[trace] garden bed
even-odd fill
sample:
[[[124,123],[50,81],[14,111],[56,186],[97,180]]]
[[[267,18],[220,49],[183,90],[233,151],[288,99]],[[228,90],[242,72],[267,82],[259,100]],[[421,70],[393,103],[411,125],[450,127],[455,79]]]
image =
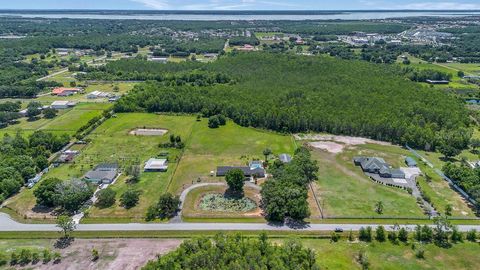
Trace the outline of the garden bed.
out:
[[[224,194],[216,193],[212,193],[208,194],[205,194],[201,199],[199,204],[199,208],[204,211],[225,212],[240,212],[244,213],[257,209],[257,204],[251,198],[245,197],[238,198]]]

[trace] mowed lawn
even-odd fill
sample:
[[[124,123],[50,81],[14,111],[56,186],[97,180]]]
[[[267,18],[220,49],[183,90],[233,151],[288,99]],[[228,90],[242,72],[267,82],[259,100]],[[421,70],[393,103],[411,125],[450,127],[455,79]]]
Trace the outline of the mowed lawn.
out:
[[[210,176],[210,171],[215,171],[217,166],[242,165],[247,165],[250,160],[257,159],[264,159],[263,152],[264,148],[270,148],[274,154],[286,153],[293,154],[294,150],[294,143],[291,137],[271,132],[239,126],[230,121],[226,125],[216,129],[208,128],[208,124],[206,118],[201,121],[194,124],[192,135],[187,143],[186,149],[181,161],[173,178],[172,184],[168,190],[173,193],[178,194],[188,186],[198,182],[218,182],[224,179]]]
[[[362,269],[356,260],[360,251],[364,251],[367,256],[370,263],[369,269],[376,270],[394,270],[449,269],[462,270],[477,269],[480,264],[480,256],[477,255],[480,251],[480,245],[468,242],[457,244],[448,249],[440,248],[432,244],[426,245],[423,247],[425,251],[425,259],[417,259],[410,245],[401,244],[395,245],[388,242],[382,243],[350,243],[344,240],[337,243],[332,243],[326,239],[313,239],[309,240],[301,240],[306,247],[313,248],[317,255],[317,261],[321,269],[349,270],[354,269]]]
[[[403,166],[404,155],[408,155],[408,152],[396,146],[388,146],[369,144],[364,145],[359,145],[345,149],[343,153],[334,154],[319,150],[313,150],[313,156],[318,162],[319,168],[319,179],[317,182],[317,194],[327,217],[386,217],[390,216],[401,217],[424,217],[424,216],[414,197],[410,195],[405,191],[397,188],[384,186],[373,182],[357,167],[353,163],[353,157],[358,155],[383,157],[390,164],[395,167]],[[375,204],[380,200],[384,206],[383,216],[375,213]]]
[[[118,162],[121,167],[131,164],[143,165],[150,157],[156,157],[162,152],[168,152],[170,161],[169,170],[165,173],[142,173],[140,182],[134,185],[126,184],[124,176],[120,177],[112,187],[117,193],[117,206],[105,209],[92,208],[89,214],[89,218],[116,219],[143,220],[147,208],[157,200],[159,196],[165,191],[172,174],[176,166],[176,160],[180,155],[180,150],[174,149],[161,149],[158,144],[168,141],[170,133],[179,135],[186,140],[195,121],[195,117],[185,116],[172,116],[137,113],[131,114],[119,114],[115,117],[108,120],[87,137],[91,141],[82,151],[72,164],[66,164],[53,169],[43,178],[55,177],[65,180],[73,178],[80,178],[88,171],[99,163],[110,162]],[[46,214],[33,212],[32,209],[35,205],[35,199],[33,195],[33,190],[25,190],[8,201],[8,206],[21,215],[25,215],[42,219]],[[139,204],[130,210],[126,210],[118,205],[121,194],[129,188],[134,188],[142,191]],[[131,130],[142,127],[168,129],[169,133],[164,136],[136,136],[128,134]]]

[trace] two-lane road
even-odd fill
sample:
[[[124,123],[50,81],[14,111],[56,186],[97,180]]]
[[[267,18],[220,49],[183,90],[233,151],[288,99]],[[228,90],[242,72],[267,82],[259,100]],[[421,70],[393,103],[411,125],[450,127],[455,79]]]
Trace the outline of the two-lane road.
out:
[[[375,229],[380,224],[309,224],[299,228],[282,225],[277,226],[264,223],[147,223],[128,223],[124,224],[81,224],[77,226],[77,231],[332,231],[336,228],[341,228],[346,231],[352,230],[357,231],[362,227],[370,226]],[[45,232],[54,231],[59,231],[55,224],[25,224],[19,223],[11,219],[10,216],[4,213],[0,213],[0,231],[5,231],[9,232],[18,231],[22,232],[39,231]],[[474,229],[480,231],[480,225],[462,225],[458,226],[459,231],[465,232]],[[415,227],[415,225],[400,225],[412,231]],[[394,225],[383,225],[386,230],[392,230]]]

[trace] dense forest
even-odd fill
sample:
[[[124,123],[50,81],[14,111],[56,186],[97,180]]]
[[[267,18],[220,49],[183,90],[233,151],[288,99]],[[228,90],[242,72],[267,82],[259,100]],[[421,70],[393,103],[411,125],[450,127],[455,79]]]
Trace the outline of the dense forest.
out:
[[[28,179],[33,178],[35,174],[48,167],[48,159],[51,154],[59,150],[70,141],[68,135],[58,136],[41,131],[37,131],[25,139],[19,132],[14,136],[10,136],[6,134],[0,143],[0,202],[19,191],[21,187],[25,184]]]
[[[166,85],[160,82],[148,82],[138,86],[115,105],[115,110],[119,112],[146,111],[151,112],[169,112],[202,113],[206,116],[221,114],[226,115],[240,125],[259,127],[284,132],[305,132],[312,131],[368,137],[400,144],[408,144],[415,147],[431,150],[442,144],[448,144],[450,140],[463,140],[458,145],[463,146],[469,124],[467,111],[461,101],[445,93],[421,87],[414,83],[406,81],[402,75],[402,71],[394,67],[370,64],[362,61],[349,61],[323,57],[310,57],[261,53],[238,53],[222,58],[211,64],[157,65],[158,71],[151,69],[143,72],[159,74],[166,70],[185,69],[189,67],[193,69],[220,73],[233,78],[236,84],[216,84],[202,87],[190,85]],[[106,69],[115,72],[112,65],[108,65]],[[126,68],[128,62],[123,62],[121,71]],[[114,64],[120,66],[121,62]]]
[[[180,245],[176,250],[158,258],[156,261],[151,261],[143,268],[144,270],[165,269],[173,270],[188,269],[202,270],[221,269],[264,269],[287,270],[295,269],[300,270],[310,270],[319,269],[316,260],[316,255],[314,251],[304,247],[298,241],[290,240],[281,245],[269,241],[266,234],[262,233],[258,239],[244,237],[240,235],[228,235],[220,234],[211,239],[204,237],[187,240]]]

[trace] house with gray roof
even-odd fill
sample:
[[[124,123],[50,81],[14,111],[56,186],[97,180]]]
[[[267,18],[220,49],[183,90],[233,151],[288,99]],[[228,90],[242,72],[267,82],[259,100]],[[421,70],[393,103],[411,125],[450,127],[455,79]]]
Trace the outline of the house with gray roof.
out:
[[[405,160],[406,165],[411,168],[416,167],[417,167],[417,163],[414,159],[410,157],[406,157]]]
[[[252,177],[254,176],[260,178],[264,178],[266,173],[264,168],[252,168],[248,166],[219,166],[216,171],[216,175],[217,177],[221,177],[226,176],[229,171],[236,169],[238,169],[242,171],[245,177]]]
[[[93,170],[89,171],[84,177],[85,181],[97,184],[110,184],[114,181],[117,176],[119,172],[119,169],[118,164],[114,163],[103,163],[105,164],[100,164],[96,166]]]
[[[390,165],[382,158],[374,157],[354,157],[354,164],[361,167],[364,172],[368,173],[377,174],[381,177],[386,178],[394,178],[405,179],[405,173],[399,169],[392,169]]]

